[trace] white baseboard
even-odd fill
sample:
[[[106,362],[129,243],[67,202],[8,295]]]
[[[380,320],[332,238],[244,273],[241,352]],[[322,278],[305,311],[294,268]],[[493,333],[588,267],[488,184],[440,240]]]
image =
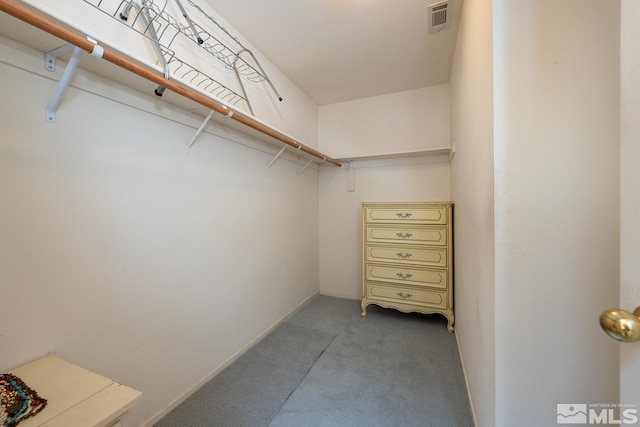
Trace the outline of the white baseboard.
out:
[[[458,352],[460,357],[467,393],[469,400],[474,427],[478,425],[475,412],[475,407],[471,393],[469,384],[463,356],[458,338],[458,334],[455,332],[456,343],[458,348]]]
[[[345,294],[338,292],[334,292],[330,291],[320,290],[319,294],[321,295],[340,298],[354,300],[362,300],[362,295]]]
[[[278,327],[282,323],[286,321],[309,302],[313,298],[320,293],[316,291],[259,335],[252,340],[204,377],[196,383],[168,405],[168,406],[146,421],[141,427],[151,427],[166,415],[178,406],[204,385],[231,364],[262,339]]]

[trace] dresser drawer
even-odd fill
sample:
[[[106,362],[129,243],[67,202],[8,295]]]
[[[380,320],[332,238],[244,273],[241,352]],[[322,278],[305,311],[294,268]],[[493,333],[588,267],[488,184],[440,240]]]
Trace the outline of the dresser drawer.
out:
[[[431,207],[417,207],[409,205],[403,206],[371,206],[365,208],[365,222],[372,223],[392,223],[415,224],[424,224],[443,225],[447,223],[447,206],[438,205]]]
[[[389,282],[401,284],[408,284],[446,289],[447,285],[447,270],[438,270],[422,269],[406,266],[386,264],[382,264],[366,263],[365,268],[365,272],[366,280]]]
[[[387,245],[365,244],[365,257],[366,261],[377,262],[389,262],[405,264],[418,265],[447,268],[447,247],[434,247],[432,248],[423,246],[395,245]]]
[[[443,309],[447,308],[447,290],[433,290],[399,286],[392,286],[376,283],[367,283],[367,287],[368,299],[393,302],[400,302],[415,305],[425,306]]]
[[[427,245],[445,246],[448,244],[447,237],[447,227],[431,226],[416,227],[404,226],[381,226],[367,225],[365,231],[365,239],[369,242],[392,243],[398,243],[402,242],[407,243]]]

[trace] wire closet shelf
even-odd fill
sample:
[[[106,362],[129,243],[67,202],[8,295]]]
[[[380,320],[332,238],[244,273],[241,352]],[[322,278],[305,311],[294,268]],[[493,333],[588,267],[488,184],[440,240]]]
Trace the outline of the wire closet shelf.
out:
[[[186,0],[189,9],[195,13],[190,15],[180,0],[82,0],[146,38],[153,49],[159,66],[163,68],[165,78],[177,79],[200,91],[235,107],[244,103],[252,115],[254,114],[243,80],[255,83],[266,82],[280,102],[282,98],[253,53],[213,17],[191,0]],[[236,76],[237,89],[232,88],[227,75],[230,70]],[[165,88],[160,86],[155,91],[156,95],[162,96]],[[204,64],[205,72],[202,65],[195,65],[203,58],[209,61]],[[196,51],[205,55],[193,55]],[[195,46],[196,50],[188,49]]]
[[[10,0],[0,0],[0,11],[69,44],[45,53],[45,61],[47,55],[55,56],[73,50],[73,54],[58,85],[58,89],[52,101],[59,99],[56,95],[67,86],[69,79],[64,76],[72,73],[76,66],[72,66],[73,58],[78,56],[83,51],[158,85],[157,91],[166,89],[183,98],[194,102],[210,110],[207,122],[213,113],[218,113],[235,122],[283,144],[282,149],[271,162],[270,166],[283,152],[287,147],[291,147],[311,158],[302,170],[307,168],[313,159],[339,167],[343,166],[340,162],[310,147],[303,144],[270,126],[238,110],[233,111],[230,105],[215,99],[200,90],[190,88],[189,85],[168,78],[169,68],[165,68],[165,76],[159,75],[156,70],[152,70],[110,49],[100,45],[90,37],[79,34],[75,31],[52,21],[48,18],[15,3]],[[156,43],[151,46],[165,59],[165,54],[170,53],[168,64],[175,55],[167,48],[161,46],[155,37]],[[150,24],[154,21],[150,13],[138,15],[142,23]],[[131,3],[130,1],[121,1],[120,6]],[[153,25],[153,32],[162,28]],[[101,0],[93,5],[103,5]],[[147,29],[152,28],[151,24],[147,25]],[[205,121],[198,131],[204,127]],[[149,6],[149,1],[144,4]]]

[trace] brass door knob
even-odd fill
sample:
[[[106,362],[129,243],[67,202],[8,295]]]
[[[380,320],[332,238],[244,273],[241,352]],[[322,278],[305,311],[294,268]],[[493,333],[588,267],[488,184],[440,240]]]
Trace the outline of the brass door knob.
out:
[[[608,335],[617,340],[623,342],[634,342],[640,340],[640,306],[631,313],[625,310],[617,308],[604,311],[600,316],[600,324],[603,329]]]

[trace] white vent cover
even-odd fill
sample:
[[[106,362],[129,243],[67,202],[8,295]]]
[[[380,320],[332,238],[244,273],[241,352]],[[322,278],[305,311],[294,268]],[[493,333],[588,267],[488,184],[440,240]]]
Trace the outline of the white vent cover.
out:
[[[428,32],[429,34],[442,31],[448,27],[448,12],[449,2],[445,1],[428,6],[429,26]]]

